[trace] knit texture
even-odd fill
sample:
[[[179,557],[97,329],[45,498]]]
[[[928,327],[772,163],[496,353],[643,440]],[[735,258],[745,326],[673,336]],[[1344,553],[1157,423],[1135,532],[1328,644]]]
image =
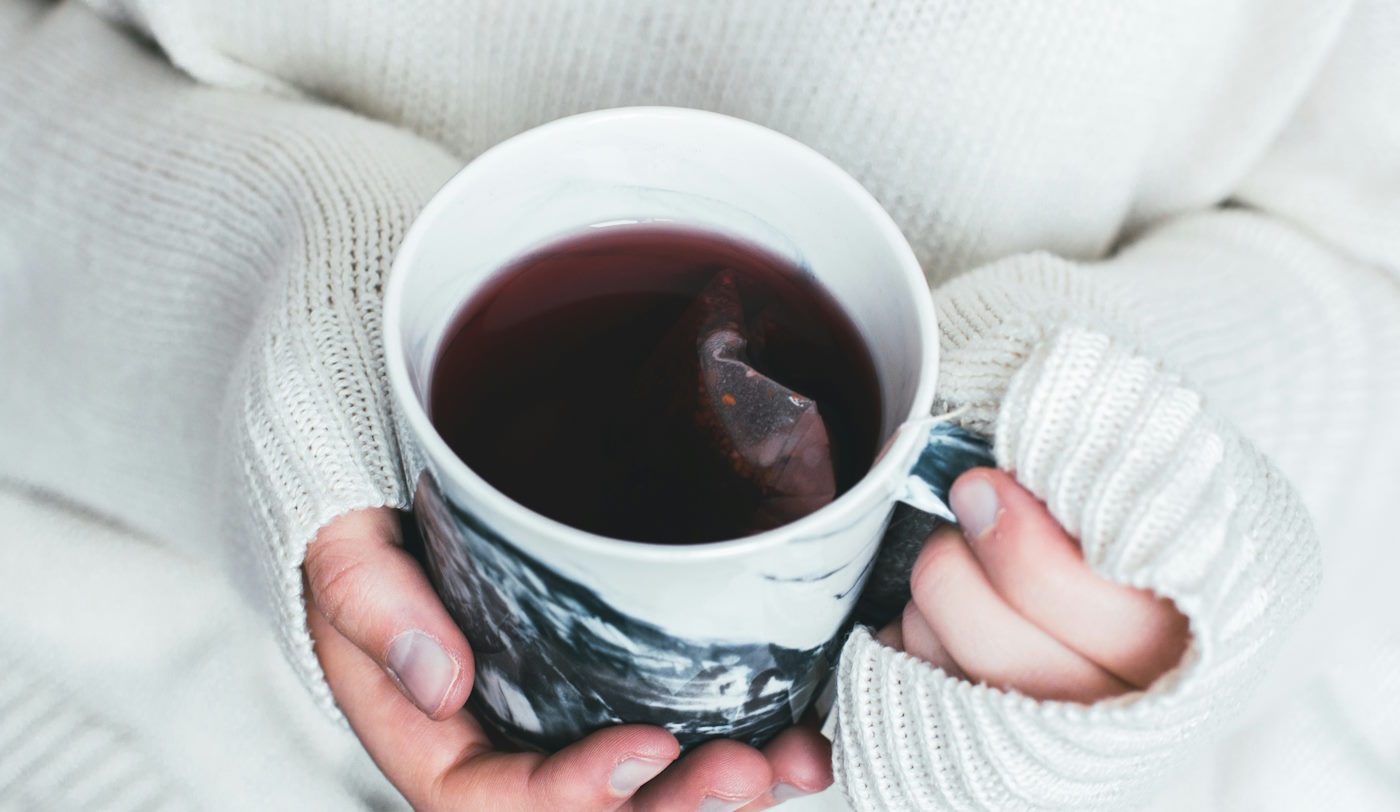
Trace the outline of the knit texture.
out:
[[[409,505],[399,466],[379,336],[382,282],[398,242],[422,204],[458,165],[439,150],[406,133],[341,111],[244,94],[200,90],[80,7],[61,7],[7,57],[0,98],[8,110],[0,137],[7,157],[33,171],[0,173],[4,215],[6,356],[19,356],[30,385],[0,393],[6,424],[27,427],[0,440],[10,476],[77,498],[146,532],[220,557],[254,600],[271,610],[292,659],[329,713],[338,715],[306,632],[300,568],[306,546],[321,526],[350,509]],[[151,500],[176,502],[176,510],[150,510]],[[118,75],[123,93],[110,92]]]
[[[7,655],[8,668],[0,678],[0,774],[0,809],[27,810],[175,810],[189,808],[189,800],[167,782],[167,777],[132,740],[121,727],[93,712],[86,704],[22,668],[11,665],[20,659]]]
[[[21,812],[291,809],[324,812],[407,808],[348,730],[327,717],[306,692],[258,609],[242,600],[217,568],[74,506],[0,483],[0,573],[6,574],[0,608],[0,811]]]
[[[1201,399],[1154,362],[1100,333],[1063,326],[1038,343],[1008,384],[996,421],[998,462],[1041,498],[1071,534],[1079,538],[1089,565],[1105,577],[1171,597],[1192,622],[1193,643],[1182,664],[1143,693],[1089,706],[1031,700],[969,683],[879,644],[862,629],[844,650],[840,668],[835,764],[853,804],[870,808],[1084,809],[1136,804],[1225,710],[1241,704],[1279,631],[1297,618],[1317,585],[1321,564],[1307,513],[1283,478],[1220,421],[1201,411]]]
[[[791,134],[836,160],[874,193],[909,238],[935,289],[944,346],[939,397],[996,437],[999,461],[1045,501],[1103,575],[1170,594],[1191,617],[1196,640],[1186,663],[1149,691],[1087,708],[1034,701],[953,680],[855,633],[841,660],[836,775],[856,808],[1094,808],[1127,804],[1238,709],[1318,582],[1318,549],[1305,512],[1335,550],[1393,537],[1380,495],[1399,491],[1400,252],[1392,225],[1400,220],[1400,114],[1379,100],[1400,85],[1394,5],[1251,0],[1126,7],[1104,0],[1049,4],[881,2],[649,4],[588,0],[458,3],[93,0],[109,24],[80,5],[13,2],[0,9],[0,342],[8,385],[0,390],[0,476],[59,493],[217,566],[274,620],[292,663],[325,709],[337,713],[307,636],[299,567],[316,528],[348,509],[408,503],[379,347],[380,286],[396,245],[423,202],[465,159],[526,127],[576,111],[626,104],[677,103],[743,116]],[[1340,607],[1350,598],[1343,583],[1321,600]],[[1381,736],[1365,746],[1382,755],[1394,744]]]

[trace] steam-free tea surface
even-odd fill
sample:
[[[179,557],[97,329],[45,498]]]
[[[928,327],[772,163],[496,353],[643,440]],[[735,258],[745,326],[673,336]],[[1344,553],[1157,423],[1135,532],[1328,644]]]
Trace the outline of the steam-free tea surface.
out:
[[[799,268],[760,247],[706,231],[663,225],[629,225],[590,229],[545,246],[501,270],[461,311],[442,344],[431,382],[431,418],[444,439],[469,467],[512,500],[562,523],[608,537],[656,543],[692,543],[740,537],[797,518],[850,488],[871,467],[877,448],[881,401],[871,356],[853,323],[827,292]]]

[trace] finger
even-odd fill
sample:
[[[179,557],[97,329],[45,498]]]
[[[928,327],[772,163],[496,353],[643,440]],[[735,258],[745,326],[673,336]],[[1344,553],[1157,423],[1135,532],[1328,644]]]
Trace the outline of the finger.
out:
[[[637,725],[629,725],[599,732],[551,758],[550,762],[562,776],[584,764],[591,760],[609,770],[608,797],[616,800],[610,808],[605,802],[600,808],[618,809],[644,785],[658,776],[680,756],[680,747],[674,736],[660,728]],[[576,747],[593,752],[571,753]],[[616,754],[619,749],[626,752],[620,759]],[[550,776],[547,770],[540,775],[542,779]]]
[[[308,607],[308,624],[325,676],[342,712],[376,764],[416,809],[430,808],[431,790],[463,754],[489,747],[483,731],[463,712],[436,723],[422,714],[399,690],[382,668],[332,626],[322,612],[313,604]]]
[[[620,808],[640,785],[666,768],[680,752],[674,737],[658,727],[624,726],[601,731],[549,757],[535,753],[495,753],[480,725],[465,711],[438,722],[425,717],[399,690],[379,666],[339,632],[313,607],[309,614],[312,635],[330,686],[349,723],[377,765],[416,809],[480,809],[523,810],[546,809],[608,810]]]
[[[491,752],[464,760],[442,781],[443,797],[452,801],[452,808],[495,808],[526,811],[543,810],[615,810],[623,807],[641,787],[668,768],[680,754],[677,740],[662,728],[640,725],[625,725],[602,730],[553,754]]]
[[[1089,702],[1126,692],[1130,686],[1062,644],[1018,614],[995,591],[957,528],[946,528],[932,535],[914,566],[911,584],[914,601],[930,629],[970,680],[984,682],[1000,689],[1013,689],[1034,698]]]
[[[1068,535],[1042,504],[1005,472],[981,468],[958,479],[949,497],[960,520],[965,514],[976,527],[976,535],[965,521],[972,551],[997,592],[1023,616],[1061,642],[1136,687],[1144,688],[1179,662],[1189,641],[1189,623],[1169,599],[1101,578],[1085,562],[1078,543]]]
[[[911,601],[906,606],[901,619],[901,636],[904,642],[906,652],[928,662],[951,676],[966,679],[967,675],[947,650],[919,611],[917,604]]]
[[[787,801],[820,792],[833,783],[830,742],[820,733],[818,720],[814,714],[810,714],[801,723],[785,730],[762,749],[772,774],[772,784],[768,791],[742,809],[746,811],[767,809]]]
[[[435,719],[445,719],[462,708],[471,689],[474,662],[467,642],[440,602],[420,566],[401,548],[397,513],[387,508],[348,513],[324,527],[307,549],[303,570],[311,601],[338,631],[380,665],[423,713]]]
[[[965,679],[966,675],[943,646],[921,615],[916,604],[912,601],[906,604],[901,616],[894,619],[876,634],[876,639],[885,645],[923,660],[953,676]]]
[[[896,650],[905,651],[902,628],[903,622],[902,617],[897,617],[892,620],[876,634],[876,641]]]
[[[668,812],[672,810],[715,812],[731,812],[739,809],[766,793],[772,785],[772,772],[767,760],[758,750],[731,740],[715,740],[700,746],[669,767],[663,774],[640,790],[633,798],[633,808],[647,812]]]

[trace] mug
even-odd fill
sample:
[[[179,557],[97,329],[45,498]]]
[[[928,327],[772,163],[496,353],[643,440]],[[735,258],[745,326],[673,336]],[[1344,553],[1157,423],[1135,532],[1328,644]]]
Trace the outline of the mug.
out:
[[[945,496],[953,478],[970,467],[992,464],[986,440],[931,417],[939,352],[934,309],[921,267],[895,224],[859,183],[816,152],[774,131],[731,117],[684,108],[629,108],[593,112],[554,121],[505,141],[476,158],[441,189],[413,223],[396,256],[385,295],[385,357],[406,456],[420,468],[414,505],[431,581],[475,652],[475,684],[469,704],[480,720],[518,746],[553,751],[609,724],[648,723],[669,729],[685,748],[721,736],[760,745],[801,716],[829,674],[897,499],[952,520]],[[690,226],[758,244],[812,275],[850,316],[873,353],[883,407],[879,434],[887,449],[860,481],[829,504],[789,524],[748,537],[691,545],[658,545],[605,538],[558,523],[509,500],[457,458],[433,427],[427,409],[436,355],[452,320],[495,273],[544,244],[586,230],[654,221]]]

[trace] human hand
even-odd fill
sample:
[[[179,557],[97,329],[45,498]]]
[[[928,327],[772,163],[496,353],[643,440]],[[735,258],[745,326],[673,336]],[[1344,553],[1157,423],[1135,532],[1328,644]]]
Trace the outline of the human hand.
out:
[[[553,755],[502,752],[493,747],[481,725],[463,707],[473,684],[473,659],[468,643],[439,600],[419,565],[403,547],[398,515],[388,508],[350,512],[326,526],[308,548],[303,570],[309,628],[328,683],[348,721],[380,769],[416,809],[567,810],[705,810],[762,809],[786,799],[826,788],[832,781],[829,744],[812,726],[791,727],[760,751],[732,741],[712,741],[679,758],[677,740],[662,728],[628,724],[597,732]]]
[[[949,674],[1040,699],[1087,703],[1147,687],[1179,662],[1189,642],[1189,623],[1170,600],[1101,578],[1085,563],[1079,547],[1036,498],[1003,471],[976,468],[957,479],[949,500],[963,530],[949,526],[931,535],[911,573],[912,599],[901,616],[880,632],[877,639],[940,667]]]

